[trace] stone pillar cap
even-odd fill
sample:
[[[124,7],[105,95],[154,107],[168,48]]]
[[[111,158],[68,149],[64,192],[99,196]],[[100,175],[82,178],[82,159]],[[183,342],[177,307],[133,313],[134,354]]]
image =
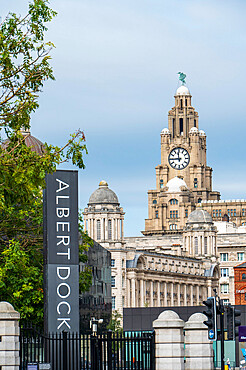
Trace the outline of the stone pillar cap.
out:
[[[175,328],[181,327],[179,328],[184,327],[184,321],[180,319],[179,315],[175,312],[171,310],[168,310],[161,312],[157,319],[153,322],[153,328],[172,328],[177,327]]]
[[[10,303],[6,302],[2,301],[4,302],[0,302],[0,319],[6,319],[10,320],[15,319],[20,319],[20,315],[19,312],[15,311],[13,306]]]
[[[207,327],[203,322],[207,320],[207,317],[202,313],[193,313],[189,318],[189,319],[185,324],[185,329],[207,329]]]

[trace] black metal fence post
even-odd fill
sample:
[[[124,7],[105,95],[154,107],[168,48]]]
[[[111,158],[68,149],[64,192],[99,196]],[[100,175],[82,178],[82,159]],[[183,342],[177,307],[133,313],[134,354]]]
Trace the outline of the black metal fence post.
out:
[[[155,370],[155,334],[154,330],[151,337],[150,348],[150,370]]]
[[[108,370],[112,370],[112,332],[110,329],[107,334],[107,352],[108,366]]]
[[[68,370],[67,363],[67,352],[68,348],[67,344],[68,344],[67,336],[67,332],[65,331],[63,331],[63,338],[62,336],[63,340],[63,370]]]

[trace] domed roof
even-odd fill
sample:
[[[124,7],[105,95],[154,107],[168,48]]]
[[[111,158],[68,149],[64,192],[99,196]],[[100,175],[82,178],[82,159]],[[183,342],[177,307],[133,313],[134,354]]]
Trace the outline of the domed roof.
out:
[[[200,136],[206,136],[205,132],[202,130],[199,131]]]
[[[167,191],[171,193],[176,192],[181,192],[181,187],[186,187],[184,188],[188,189],[187,185],[184,180],[183,180],[177,176],[167,182],[166,187],[168,187],[168,189]]]
[[[198,133],[198,131],[197,127],[192,127],[189,132],[190,134],[193,133]]]
[[[161,134],[166,134],[170,135],[170,132],[168,128],[164,128],[161,132]]]
[[[108,188],[108,186],[107,182],[103,180],[99,184],[99,188],[95,190],[92,194],[89,199],[88,205],[97,204],[112,204],[119,205],[119,201],[117,196],[112,190]]]
[[[189,90],[186,86],[182,85],[183,86],[180,86],[177,90],[175,95],[190,95],[190,91]]]
[[[38,139],[35,137],[31,135],[29,130],[24,130],[22,127],[20,131],[25,138],[25,142],[26,146],[32,148],[30,149],[40,155],[43,155],[45,152],[45,147],[43,143]],[[5,140],[3,144],[2,143],[2,148],[4,149],[8,146],[9,140]]]
[[[213,223],[212,217],[211,216],[207,211],[200,208],[201,209],[196,209],[195,211],[191,212],[191,213],[188,218],[187,223]]]

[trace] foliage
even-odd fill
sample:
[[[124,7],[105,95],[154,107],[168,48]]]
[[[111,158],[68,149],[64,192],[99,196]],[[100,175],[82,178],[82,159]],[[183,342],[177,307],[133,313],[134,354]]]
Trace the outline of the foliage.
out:
[[[30,114],[38,108],[38,94],[42,89],[44,81],[48,79],[54,79],[52,69],[49,63],[49,52],[54,45],[50,42],[44,42],[45,31],[47,30],[46,23],[50,21],[57,13],[49,8],[47,0],[34,0],[29,6],[29,10],[26,16],[22,17],[12,13],[2,22],[0,29],[0,127],[5,127],[7,132],[11,132],[11,129],[20,129],[21,126],[28,127],[30,119]]]
[[[27,146],[20,128],[28,129],[30,125],[30,116],[38,107],[38,96],[46,79],[54,79],[52,70],[49,64],[49,54],[51,43],[44,42],[44,34],[47,29],[46,24],[56,13],[48,7],[48,0],[34,0],[30,3],[28,14],[22,18],[10,13],[0,27],[0,125],[8,139],[0,147],[0,300],[5,300],[11,303],[21,313],[21,317],[41,324],[43,315],[43,239],[42,218],[43,214],[42,191],[45,186],[45,174],[54,172],[58,164],[70,161],[79,168],[85,168],[83,157],[87,152],[84,133],[79,130],[71,136],[68,141],[62,148],[45,144],[44,155],[40,155]],[[80,231],[85,236],[80,248],[80,261],[86,260],[84,253],[90,245],[90,241],[80,226]],[[90,270],[81,273],[80,280],[80,289],[87,289],[90,282]]]
[[[116,310],[112,312],[111,318],[109,323],[107,327],[108,330],[112,330],[112,332],[119,333],[123,333],[123,330],[121,322],[122,322],[122,315]]]

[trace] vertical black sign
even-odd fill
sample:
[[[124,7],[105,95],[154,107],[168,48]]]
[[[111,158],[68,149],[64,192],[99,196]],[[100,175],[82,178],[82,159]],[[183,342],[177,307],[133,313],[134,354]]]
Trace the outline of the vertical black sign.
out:
[[[44,268],[44,296],[45,304],[44,309],[45,329],[46,333],[67,331],[74,332],[79,332],[79,255],[78,232],[78,171],[71,171],[59,170],[52,174],[46,175],[46,188],[44,192],[44,259],[45,263]]]

